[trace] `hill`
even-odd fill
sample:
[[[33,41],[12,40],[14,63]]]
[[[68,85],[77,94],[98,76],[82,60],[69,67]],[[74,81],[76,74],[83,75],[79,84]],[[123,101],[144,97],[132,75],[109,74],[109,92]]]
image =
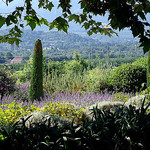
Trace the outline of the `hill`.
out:
[[[11,45],[7,43],[2,43],[0,44],[0,48],[1,56],[5,56],[6,52],[10,52],[14,55],[12,56],[21,56],[28,57],[33,53],[34,43],[37,38],[40,38],[42,42],[43,46],[44,55],[48,57],[54,58],[55,57],[64,57],[71,58],[73,55],[75,51],[81,55],[85,58],[90,58],[88,57],[96,58],[94,57],[106,58],[108,54],[108,48],[109,50],[109,56],[110,58],[123,57],[127,57],[131,56],[135,57],[135,49],[138,56],[139,55],[143,55],[142,49],[138,47],[138,42],[137,44],[135,40],[132,40],[132,36],[130,39],[128,32],[124,32],[124,36],[120,37],[115,37],[109,38],[105,36],[96,35],[90,36],[91,37],[85,35],[85,33],[80,34],[69,33],[67,34],[63,32],[53,31],[36,31],[24,30],[24,32],[22,35],[20,46],[18,47],[14,45]],[[7,30],[1,30],[0,33],[1,34],[7,33]]]

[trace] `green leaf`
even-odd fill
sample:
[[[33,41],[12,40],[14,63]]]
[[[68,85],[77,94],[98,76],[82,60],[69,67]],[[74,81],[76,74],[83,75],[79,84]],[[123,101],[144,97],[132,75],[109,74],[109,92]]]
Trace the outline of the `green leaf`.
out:
[[[54,28],[57,28],[59,32],[61,30],[62,30],[67,33],[67,30],[69,26],[67,21],[63,18],[61,17],[57,17],[54,21],[50,23],[49,27],[49,31],[50,30]]]
[[[135,13],[143,11],[143,5],[141,4],[136,4],[134,7],[134,9]]]
[[[87,33],[89,36],[93,34],[92,30],[89,30]]]
[[[69,20],[70,21],[75,20],[77,22],[78,19],[79,21],[79,17],[80,16],[74,14],[70,15]]]
[[[90,25],[89,23],[85,22],[83,25],[86,30],[89,29]]]
[[[23,41],[17,38],[15,40],[16,45],[19,46],[19,43]]]
[[[33,31],[35,29],[36,25],[35,21],[33,20],[31,20],[28,24],[31,28]]]
[[[145,14],[142,12],[138,12],[138,15],[142,18],[140,19],[146,20]]]
[[[6,20],[4,17],[0,16],[0,28],[5,24],[5,20]]]
[[[44,6],[44,2],[41,0],[40,0],[38,6],[38,8],[40,8]]]
[[[12,24],[11,22],[10,24],[11,20],[10,14],[6,19],[6,25],[8,26]]]
[[[46,7],[50,12],[54,6],[52,2],[50,2],[50,3],[46,5]]]
[[[43,24],[43,23],[48,26],[49,24],[47,20],[43,18],[42,18],[40,19],[39,20],[39,24]]]
[[[147,3],[146,1],[146,6],[144,10],[143,10],[146,14],[149,13],[150,13],[150,5],[149,0]]]
[[[81,2],[80,0],[81,5],[80,3],[81,7],[82,10],[85,6],[84,2],[83,1]]]
[[[16,38],[10,36],[12,35],[8,34],[8,35],[0,36],[0,43],[7,43],[7,42],[12,45],[12,44],[16,43],[17,46],[19,46],[19,42],[23,42],[21,40],[15,37]]]

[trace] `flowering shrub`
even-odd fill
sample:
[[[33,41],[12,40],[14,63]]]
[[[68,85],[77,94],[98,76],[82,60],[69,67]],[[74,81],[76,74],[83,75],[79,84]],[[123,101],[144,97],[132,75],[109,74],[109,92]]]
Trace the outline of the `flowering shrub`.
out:
[[[6,68],[5,67],[2,69],[0,69],[0,90],[1,100],[5,94],[9,94],[13,92],[15,89],[15,82],[16,82],[14,78],[13,80],[13,78],[9,76],[9,71],[7,71],[9,70],[5,71]]]

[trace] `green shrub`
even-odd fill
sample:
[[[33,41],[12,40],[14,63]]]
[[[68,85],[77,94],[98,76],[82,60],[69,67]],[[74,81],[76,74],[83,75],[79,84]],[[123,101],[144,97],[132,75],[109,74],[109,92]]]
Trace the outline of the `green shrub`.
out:
[[[40,39],[37,39],[35,42],[34,51],[33,58],[33,62],[32,73],[30,85],[29,96],[29,98],[31,101],[38,100],[40,101],[41,99],[42,96],[43,98],[43,67],[42,60],[43,62],[42,48],[42,44]]]
[[[65,66],[66,62],[64,61],[61,62],[57,61],[49,61],[45,67],[46,67],[45,72],[46,75],[51,75],[55,72],[57,76],[58,76],[65,73]]]
[[[69,62],[65,65],[65,67],[67,72],[75,73],[78,74],[76,73],[81,73],[83,68],[82,67],[81,63],[77,61],[73,60]]]
[[[150,87],[149,87],[144,90],[140,92],[140,95],[150,94]]]
[[[21,82],[23,82],[23,83],[28,81],[31,80],[31,75],[33,63],[33,59],[31,56],[30,59],[26,61],[26,65],[25,63],[24,68],[19,74],[18,77]]]
[[[85,81],[87,89],[85,89],[89,92],[96,92],[94,93],[104,91],[107,87],[107,79],[110,74],[111,70],[110,68],[105,69],[101,69],[97,67],[98,68],[95,68],[91,70],[89,70],[87,75],[84,77],[86,78]]]
[[[69,72],[79,74],[77,73],[81,74],[85,71],[91,68],[92,68],[91,64],[89,63],[85,60],[76,52],[75,52],[73,60],[68,62],[65,64],[65,68],[66,72]]]
[[[146,63],[143,61],[141,61],[146,59],[142,58],[131,64],[124,64],[116,68],[109,77],[108,80],[109,90],[121,91],[126,92],[135,92],[140,91],[142,87],[142,83],[146,83]]]

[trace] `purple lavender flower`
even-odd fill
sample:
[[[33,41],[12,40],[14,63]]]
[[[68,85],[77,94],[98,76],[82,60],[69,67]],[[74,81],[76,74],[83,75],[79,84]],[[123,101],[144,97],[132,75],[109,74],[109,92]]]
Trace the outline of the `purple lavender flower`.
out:
[[[39,101],[35,100],[33,104],[38,107],[43,107],[45,103],[50,102],[65,102],[74,104],[75,106],[82,107],[86,107],[94,104],[97,103],[104,101],[112,101],[114,97],[113,96],[112,94],[108,93],[99,93],[101,94],[89,93],[82,94],[78,93],[72,93],[72,94],[68,92],[69,93],[58,93],[54,95],[50,95],[45,93],[44,97]],[[4,96],[3,101],[2,99],[3,104],[10,103],[14,100],[16,100],[16,102],[22,102],[22,99],[20,98],[15,97],[15,98],[9,95],[10,96]],[[22,105],[30,105],[33,103],[30,101],[24,101],[24,104]],[[26,85],[22,85],[23,87]]]

